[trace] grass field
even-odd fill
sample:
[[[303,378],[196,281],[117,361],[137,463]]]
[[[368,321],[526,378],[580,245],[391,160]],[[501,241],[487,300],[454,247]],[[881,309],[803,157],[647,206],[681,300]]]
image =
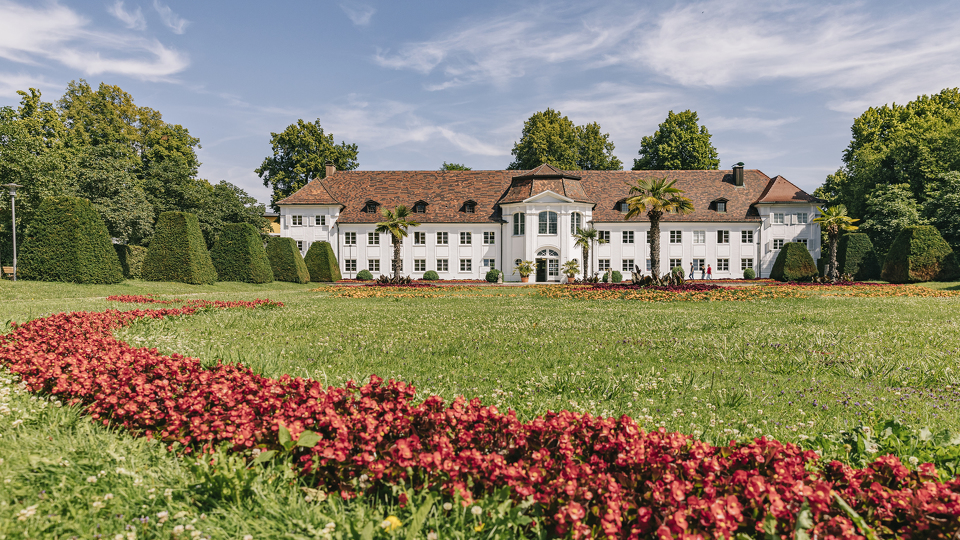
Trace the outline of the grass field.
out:
[[[452,290],[440,299],[394,296],[361,299],[340,297],[333,289],[290,284],[189,286],[130,281],[113,287],[1,281],[0,321],[25,321],[59,311],[133,308],[104,299],[111,294],[154,294],[187,299],[250,300],[263,297],[284,302],[284,309],[208,311],[185,319],[139,322],[116,333],[129,344],[195,356],[206,362],[241,362],[270,377],[288,374],[315,378],[333,386],[375,375],[414,383],[421,395],[481,397],[485,403],[516,410],[525,420],[550,410],[571,409],[607,416],[629,414],[650,430],[661,425],[716,443],[765,435],[810,445],[859,426],[897,418],[916,430],[960,432],[960,365],[960,298],[854,298],[812,290],[803,297],[742,302],[645,303],[619,300],[543,299],[534,288],[484,289],[482,297]],[[276,470],[224,483],[245,485],[242,497],[201,496],[192,487],[205,472],[156,445],[89,424],[74,410],[31,399],[7,380],[0,395],[0,538],[109,538],[134,531],[139,537],[168,538],[177,524],[216,538],[272,537],[293,529],[304,539],[338,536],[395,513],[408,522],[418,505],[397,509],[387,499],[354,503],[305,501],[297,481]],[[447,516],[437,507],[426,516],[423,531],[441,531],[441,537],[487,537],[474,529],[469,515]],[[960,290],[960,284],[935,284],[939,289]],[[158,528],[159,512],[167,512],[164,525]],[[374,526],[374,534],[392,534]]]

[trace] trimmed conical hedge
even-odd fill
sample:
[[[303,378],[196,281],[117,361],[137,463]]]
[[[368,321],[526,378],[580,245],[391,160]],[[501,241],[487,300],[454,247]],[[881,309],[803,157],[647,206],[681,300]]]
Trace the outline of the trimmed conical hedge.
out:
[[[217,281],[217,275],[200,229],[197,216],[191,213],[181,212],[162,212],[155,228],[155,233],[144,261],[142,272],[144,280],[180,282],[194,284],[209,284]]]
[[[933,225],[905,227],[891,245],[880,278],[893,283],[902,283],[938,280],[943,281],[955,279],[960,276],[960,269],[956,255]]]
[[[326,241],[314,242],[310,247],[304,259],[312,282],[334,282],[342,279],[342,277],[337,260],[330,243]]]
[[[871,240],[866,233],[848,233],[841,237],[838,243],[837,261],[840,274],[850,274],[858,281],[878,279],[880,276],[881,266]]]
[[[140,279],[142,276],[142,266],[148,249],[142,246],[134,245],[115,244],[114,247],[117,253],[124,277],[128,279]]]
[[[285,237],[271,237],[268,242],[266,251],[276,281],[281,281],[299,283],[306,283],[310,281],[310,275],[294,239]]]
[[[44,200],[37,209],[19,255],[18,273],[21,278],[31,280],[69,282],[95,284],[109,284],[123,281],[122,269],[105,224],[88,200],[74,197],[52,197]]]
[[[771,272],[771,278],[778,281],[809,281],[818,275],[817,266],[805,245],[798,242],[785,243],[782,247]]]
[[[271,283],[274,279],[272,269],[259,233],[255,227],[248,223],[231,223],[224,226],[211,252],[211,257],[217,272],[219,281],[234,281],[252,283]]]

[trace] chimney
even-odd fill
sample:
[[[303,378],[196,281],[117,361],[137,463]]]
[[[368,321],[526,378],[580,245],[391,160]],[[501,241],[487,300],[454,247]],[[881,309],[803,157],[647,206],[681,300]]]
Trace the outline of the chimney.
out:
[[[329,160],[325,162],[325,177],[329,177],[333,175],[336,171],[336,170],[335,166],[333,162]]]
[[[741,187],[744,185],[744,162],[739,162],[733,166],[733,177],[735,185]]]

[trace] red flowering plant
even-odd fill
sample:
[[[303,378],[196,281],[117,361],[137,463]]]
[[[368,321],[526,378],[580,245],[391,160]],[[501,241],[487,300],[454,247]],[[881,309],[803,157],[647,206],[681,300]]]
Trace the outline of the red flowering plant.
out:
[[[372,376],[367,384],[325,388],[318,381],[285,375],[277,379],[260,376],[243,366],[220,363],[205,369],[197,359],[134,348],[112,337],[111,330],[138,319],[191,315],[200,309],[273,306],[271,302],[195,302],[179,308],[58,314],[17,326],[0,338],[0,363],[21,377],[29,390],[57,396],[84,407],[94,420],[201,452],[226,445],[236,451],[258,448],[262,462],[279,452],[293,457],[299,471],[321,488],[351,498],[357,490],[398,483],[460,495],[464,503],[507,488],[517,502],[533,498],[556,533],[581,538],[733,538],[737,535],[791,537],[798,528],[813,538],[861,538],[876,533],[901,538],[953,538],[960,533],[960,478],[941,482],[930,463],[910,471],[892,456],[879,458],[858,470],[838,462],[820,463],[816,452],[766,439],[717,447],[665,429],[647,433],[629,417],[603,418],[563,410],[522,423],[514,414],[460,398],[448,404],[435,395],[417,404],[412,386]]]

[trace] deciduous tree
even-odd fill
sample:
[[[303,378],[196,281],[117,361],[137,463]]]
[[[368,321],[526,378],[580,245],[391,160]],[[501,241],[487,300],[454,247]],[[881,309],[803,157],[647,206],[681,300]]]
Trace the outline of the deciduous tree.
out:
[[[614,145],[609,139],[609,134],[602,133],[600,126],[596,122],[582,126],[577,126],[567,117],[549,107],[546,111],[534,113],[525,123],[521,138],[514,146],[512,154],[516,159],[508,166],[508,170],[523,170],[532,169],[542,164],[549,164],[564,170],[622,170],[622,163],[613,155]]]
[[[711,135],[705,126],[701,126],[696,111],[687,110],[676,114],[671,110],[664,122],[660,124],[652,136],[645,136],[641,139],[640,156],[634,160],[633,170],[691,170],[718,169],[719,165],[718,153],[711,141]]]

